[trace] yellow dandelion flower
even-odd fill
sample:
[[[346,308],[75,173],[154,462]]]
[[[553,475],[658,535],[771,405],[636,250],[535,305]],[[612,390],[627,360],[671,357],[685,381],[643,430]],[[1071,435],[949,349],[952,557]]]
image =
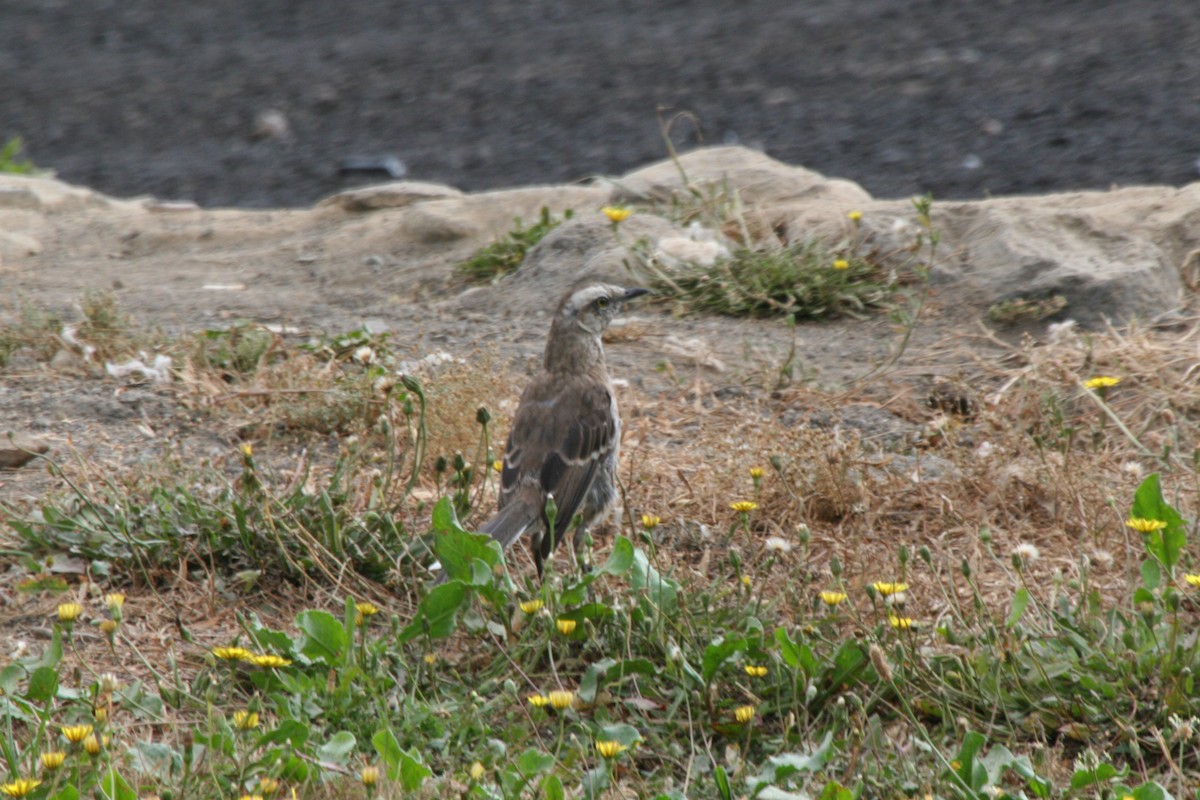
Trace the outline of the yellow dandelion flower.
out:
[[[492,462],[492,468],[496,473],[502,472],[503,468],[503,462],[501,459],[497,459]]]
[[[820,600],[828,606],[832,607],[838,605],[847,599],[847,594],[843,592],[826,590],[819,593]]]
[[[239,800],[263,800],[263,797],[261,795],[253,794],[244,794],[240,796]]]
[[[108,708],[105,706],[97,706],[93,708],[93,715],[96,722],[102,725],[107,722],[108,716]]]
[[[364,767],[361,771],[360,776],[361,783],[367,787],[371,787],[378,783],[380,775],[378,767],[369,765]]]
[[[1141,533],[1151,533],[1163,529],[1168,526],[1165,521],[1140,518],[1130,518],[1125,521],[1125,526]]]
[[[910,618],[906,617],[890,616],[889,621],[890,625],[895,629],[900,630],[906,630],[912,628],[914,625],[914,621]]]
[[[752,583],[751,577],[747,575],[743,575],[739,578],[743,586],[748,589],[751,587]]]
[[[519,605],[520,610],[527,615],[532,615],[536,613],[544,607],[544,600],[535,598],[527,601],[522,601]]]
[[[1105,389],[1113,387],[1119,384],[1122,379],[1118,377],[1108,376],[1097,376],[1091,378],[1084,382],[1084,386],[1088,389]]]
[[[752,665],[748,664],[744,666],[744,670],[749,677],[765,677],[768,673],[768,667],[764,665]]]
[[[577,625],[577,621],[572,619],[556,619],[556,625],[559,632],[564,635],[571,635],[576,629]]]
[[[758,507],[757,503],[750,501],[746,501],[737,501],[730,504],[730,508],[735,511],[741,513],[747,513],[754,510]]]
[[[119,623],[114,619],[106,619],[100,622],[99,629],[107,637],[111,638],[115,633],[119,627]]]
[[[0,792],[11,798],[22,798],[34,791],[42,782],[37,779],[17,779],[17,780],[0,785]]]
[[[851,221],[856,223],[861,221],[863,214],[860,210],[852,210],[846,215]]]
[[[908,584],[899,582],[875,582],[873,586],[875,590],[884,597],[908,591]]]
[[[469,774],[472,780],[477,781],[484,776],[486,770],[483,764],[478,761],[474,761],[469,768]]]
[[[762,478],[764,474],[763,468],[759,467],[753,467],[749,469],[749,475],[753,480],[757,480]]]
[[[548,693],[548,700],[551,706],[558,710],[564,710],[568,708],[573,704],[575,697],[575,692],[564,690],[555,690]]]
[[[83,739],[83,748],[88,755],[94,757],[99,755],[102,748],[102,744],[100,740],[94,733]]]
[[[540,694],[532,694],[527,697],[527,702],[531,705],[539,708],[544,707],[550,703],[549,699],[546,695]]]
[[[658,516],[646,514],[642,514],[641,519],[643,527],[647,530],[652,530],[661,524],[661,518]]]
[[[41,754],[39,758],[40,763],[43,769],[50,771],[56,770],[64,764],[66,757],[65,751],[49,751]]]
[[[94,727],[88,724],[79,724],[81,725],[64,726],[60,729],[62,734],[70,743],[77,744],[93,733]]]
[[[233,646],[214,647],[211,652],[214,656],[222,660],[247,660],[253,656],[252,652],[245,648]]]
[[[60,622],[67,623],[71,623],[80,617],[83,612],[83,606],[78,603],[72,602],[58,605],[57,610],[57,615]]]
[[[380,609],[373,604],[372,603],[363,601],[364,602],[356,602],[355,607],[358,613],[366,617],[372,616],[379,613]]]
[[[253,447],[252,443],[247,442],[247,443],[242,444],[240,449],[243,456],[248,458],[253,456]]]
[[[735,709],[734,712],[735,719],[741,724],[745,724],[751,721],[754,717],[756,713],[756,707],[753,705],[744,705]]]
[[[288,659],[274,654],[252,654],[245,660],[255,666],[270,668],[280,668],[289,666],[292,662]]]
[[[422,657],[426,665],[432,666],[436,664],[437,658],[434,653],[427,653]]]
[[[833,262],[833,268],[840,271],[847,270],[850,266],[849,260],[843,259],[838,259]]]
[[[116,612],[122,609],[126,599],[126,596],[122,593],[110,593],[105,596],[104,599],[105,606],[111,611]]]
[[[234,712],[233,716],[233,720],[235,727],[241,730],[251,730],[258,727],[260,719],[258,712],[246,710],[239,710]]]
[[[1200,588],[1200,574],[1185,574],[1183,577],[1186,582],[1193,587]]]
[[[595,749],[600,756],[606,759],[610,759],[614,758],[628,748],[619,742],[614,740],[595,741]]]
[[[632,213],[632,210],[620,207],[609,206],[602,208],[602,212],[614,225],[618,224],[628,218]]]
[[[263,777],[259,779],[259,790],[262,795],[271,795],[278,791],[280,787],[280,783],[277,779],[270,777]]]

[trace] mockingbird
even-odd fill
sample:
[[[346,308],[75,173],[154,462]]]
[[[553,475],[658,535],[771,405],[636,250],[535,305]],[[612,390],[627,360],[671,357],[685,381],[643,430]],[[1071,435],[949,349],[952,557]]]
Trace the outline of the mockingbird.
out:
[[[531,543],[538,576],[578,514],[579,522],[573,541],[578,550],[590,526],[603,522],[616,500],[615,478],[621,430],[621,423],[611,380],[606,367],[601,336],[627,300],[646,294],[648,290],[597,283],[567,293],[557,309],[546,344],[543,371],[530,382],[521,397],[505,449],[497,514],[479,528],[507,548],[529,530],[537,529]],[[557,509],[552,532],[546,512],[547,498],[553,496]]]

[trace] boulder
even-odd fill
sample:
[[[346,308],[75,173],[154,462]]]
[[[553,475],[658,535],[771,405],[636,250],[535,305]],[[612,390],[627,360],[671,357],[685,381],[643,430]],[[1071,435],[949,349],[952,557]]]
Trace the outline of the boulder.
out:
[[[344,191],[326,198],[318,203],[318,207],[335,206],[354,213],[389,208],[399,208],[431,200],[462,197],[463,193],[455,188],[438,184],[414,181],[397,181]]]

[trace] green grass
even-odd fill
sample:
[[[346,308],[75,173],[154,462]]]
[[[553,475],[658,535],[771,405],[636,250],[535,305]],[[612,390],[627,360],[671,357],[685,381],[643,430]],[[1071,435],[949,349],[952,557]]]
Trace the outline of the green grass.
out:
[[[7,140],[0,148],[0,173],[19,174],[34,174],[37,170],[36,166],[30,161],[22,156],[23,142],[20,137],[15,136]]]
[[[547,234],[563,222],[572,218],[573,212],[569,209],[564,212],[561,218],[555,217],[548,208],[543,207],[538,220],[527,228],[518,217],[513,230],[502,238],[482,248],[457,266],[457,271],[469,280],[475,282],[489,282],[514,271],[521,265],[528,251],[544,238]]]

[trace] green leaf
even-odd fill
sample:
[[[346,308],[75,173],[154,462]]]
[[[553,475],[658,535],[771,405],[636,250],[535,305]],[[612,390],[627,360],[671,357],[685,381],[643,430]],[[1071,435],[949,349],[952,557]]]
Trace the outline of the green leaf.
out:
[[[970,730],[964,737],[962,745],[955,759],[959,764],[956,773],[963,784],[975,791],[983,789],[987,781],[986,769],[976,763],[976,757],[986,742],[986,738],[980,733]]]
[[[20,680],[26,673],[25,669],[18,664],[9,664],[0,670],[0,694],[7,695],[13,695],[17,693]]]
[[[259,739],[260,746],[267,744],[279,744],[288,743],[294,748],[301,749],[309,737],[309,726],[292,719],[283,719],[276,728],[263,734]]]
[[[817,800],[854,800],[854,793],[849,789],[843,786],[835,781],[831,781],[824,786]]]
[[[405,751],[400,752],[400,784],[407,792],[412,793],[418,790],[427,778],[431,776],[432,772],[423,762],[418,754]]]
[[[1083,770],[1077,770],[1071,775],[1070,784],[1071,789],[1080,789],[1109,781],[1115,778],[1124,778],[1128,773],[1128,767],[1119,771],[1112,765],[1108,763],[1102,763],[1093,769]]]
[[[743,637],[736,637],[722,640],[712,643],[705,648],[702,663],[702,676],[705,683],[710,683],[717,672],[729,657],[736,653],[746,651],[749,642]]]
[[[47,797],[47,800],[79,800],[80,796],[78,790],[71,784],[66,784],[54,794]]]
[[[611,781],[607,767],[602,765],[589,770],[583,777],[583,787],[585,800],[599,800],[610,787]]]
[[[299,651],[312,660],[331,665],[340,663],[349,643],[344,624],[328,612],[316,610],[307,610],[297,615],[295,621],[302,634]]]
[[[1173,796],[1163,787],[1155,781],[1149,781],[1139,786],[1133,790],[1133,794],[1134,800],[1174,800]]]
[[[541,786],[543,796],[545,800],[565,800],[565,792],[561,781],[556,775],[547,775],[543,780]]]
[[[534,748],[528,748],[517,758],[517,767],[524,777],[529,778],[546,772],[554,766],[555,762],[554,756],[540,751]]]
[[[595,737],[596,741],[616,741],[628,748],[642,741],[643,737],[635,727],[624,723],[598,726]]]
[[[1136,490],[1130,517],[1165,522],[1166,528],[1143,535],[1148,552],[1165,566],[1170,575],[1173,571],[1186,544],[1186,524],[1176,509],[1166,502],[1162,495],[1159,474],[1151,473]]]
[[[754,778],[755,790],[752,794],[758,794],[767,786],[783,783],[788,777],[798,772],[812,773],[823,769],[830,757],[832,740],[832,732],[827,732],[818,748],[811,753],[800,753],[782,754],[768,758],[759,774]]]
[[[163,781],[168,781],[175,772],[183,769],[183,759],[182,754],[167,745],[161,743],[141,741],[135,743],[126,750],[129,763],[133,770],[140,775],[151,777]]]
[[[653,607],[661,613],[671,615],[677,613],[680,587],[678,583],[671,579],[663,576],[650,564],[644,550],[636,549],[634,553],[631,581],[631,585],[635,592],[648,598]]]
[[[595,574],[618,576],[628,573],[634,562],[634,546],[628,538],[618,535],[614,539],[611,551],[604,564],[595,570]]]
[[[457,625],[457,616],[459,611],[466,603],[468,595],[468,587],[460,581],[453,580],[435,587],[422,599],[412,622],[399,635],[399,643],[405,643],[423,635],[435,638],[445,638],[453,633]]]
[[[385,767],[385,773],[389,781],[395,782],[400,778],[402,749],[392,730],[387,728],[375,733],[372,739],[372,743]]]
[[[800,669],[809,675],[815,674],[817,665],[815,657],[811,649],[807,644],[794,642],[784,628],[780,627],[775,630],[775,639],[780,649],[780,655],[785,664],[794,669]]]
[[[1018,589],[1014,595],[1009,615],[1006,621],[1006,627],[1010,629],[1013,628],[1023,615],[1030,601],[1030,595],[1027,589],[1023,587]]]
[[[719,765],[715,765],[713,774],[717,789],[721,800],[733,800],[733,794],[728,776],[724,768]]]
[[[340,731],[319,747],[316,752],[319,759],[342,765],[346,763],[356,744],[354,735],[346,731]]]
[[[58,687],[58,677],[57,670],[50,667],[45,666],[36,668],[30,678],[28,689],[25,694],[25,698],[31,702],[48,703],[55,697]]]
[[[476,534],[465,531],[458,522],[450,498],[442,498],[435,507],[431,522],[435,532],[432,545],[435,554],[449,580],[458,580],[474,583],[486,582],[490,576],[492,568],[503,561],[503,552],[499,543],[486,534]]]
[[[110,767],[101,778],[98,787],[101,798],[105,800],[137,800],[137,794],[114,768]]]

